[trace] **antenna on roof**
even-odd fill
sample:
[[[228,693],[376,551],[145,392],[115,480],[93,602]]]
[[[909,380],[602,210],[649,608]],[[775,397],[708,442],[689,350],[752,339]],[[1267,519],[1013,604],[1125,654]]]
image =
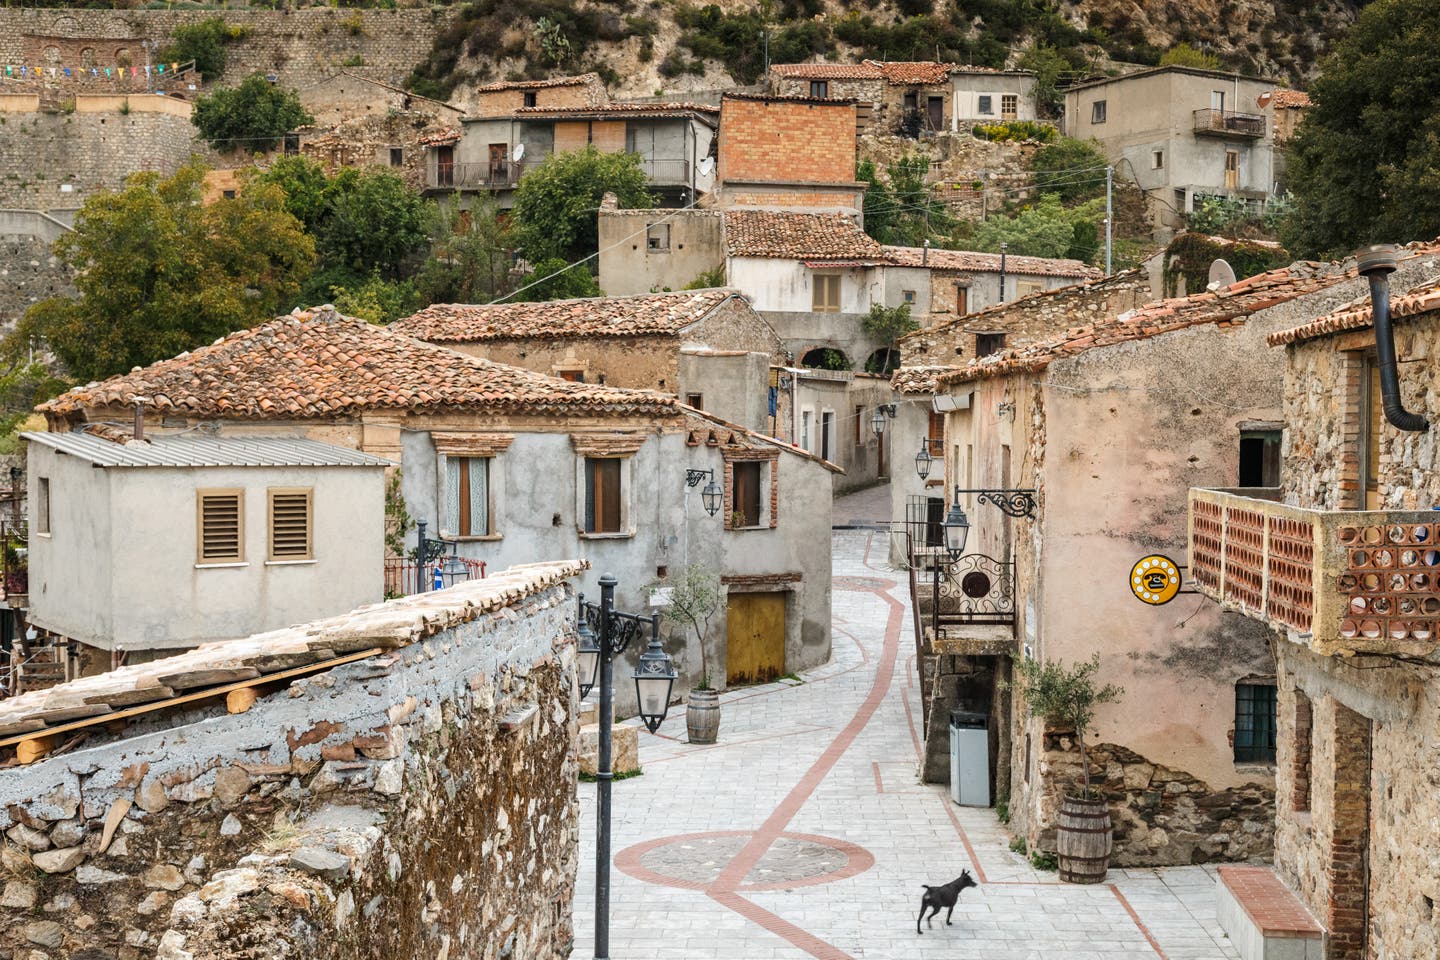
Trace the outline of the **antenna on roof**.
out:
[[[1207,291],[1213,291],[1230,286],[1238,281],[1233,267],[1224,259],[1217,259],[1212,263],[1208,274]]]

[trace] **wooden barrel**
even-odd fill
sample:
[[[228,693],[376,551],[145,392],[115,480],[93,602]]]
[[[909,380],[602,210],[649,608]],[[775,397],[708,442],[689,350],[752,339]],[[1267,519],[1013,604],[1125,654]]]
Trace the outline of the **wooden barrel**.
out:
[[[1105,800],[1089,800],[1066,796],[1063,800],[1058,814],[1056,839],[1060,879],[1065,882],[1087,884],[1104,882],[1113,841],[1113,828],[1110,814]]]
[[[716,742],[720,718],[720,708],[717,690],[691,690],[687,707],[687,729],[689,742],[699,744],[711,744]]]

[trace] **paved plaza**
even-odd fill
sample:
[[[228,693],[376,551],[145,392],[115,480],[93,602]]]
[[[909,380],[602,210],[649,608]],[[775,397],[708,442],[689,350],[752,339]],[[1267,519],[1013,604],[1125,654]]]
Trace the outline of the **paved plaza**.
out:
[[[920,705],[913,667],[913,634],[901,578],[886,564],[886,534],[862,529],[835,531],[832,661],[791,681],[733,690],[723,696],[719,743],[704,747],[686,744],[684,708],[674,708],[657,736],[640,733],[643,775],[614,784],[611,956],[617,960],[652,958],[825,958],[948,958],[952,960],[1218,960],[1237,957],[1214,920],[1214,871],[1200,867],[1111,870],[1108,885],[1066,886],[1008,849],[1009,837],[992,810],[954,806],[943,787],[918,782]],[[595,786],[582,783],[582,860],[576,904],[576,959],[593,956]],[[923,884],[950,881],[967,867],[981,883],[961,896],[949,928],[942,912],[931,929],[917,937],[915,920]]]

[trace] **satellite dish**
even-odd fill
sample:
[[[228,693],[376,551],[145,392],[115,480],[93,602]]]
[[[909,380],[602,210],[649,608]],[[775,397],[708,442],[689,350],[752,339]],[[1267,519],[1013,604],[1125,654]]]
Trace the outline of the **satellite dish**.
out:
[[[1216,259],[1210,267],[1208,275],[1207,291],[1212,291],[1232,285],[1238,280],[1233,268],[1223,259]]]
[[[521,161],[524,155],[525,147],[523,143],[517,144],[512,152],[512,161],[517,163]]]
[[[715,163],[713,158],[708,156],[701,159],[698,164],[698,172],[703,176],[709,176],[714,169]]]

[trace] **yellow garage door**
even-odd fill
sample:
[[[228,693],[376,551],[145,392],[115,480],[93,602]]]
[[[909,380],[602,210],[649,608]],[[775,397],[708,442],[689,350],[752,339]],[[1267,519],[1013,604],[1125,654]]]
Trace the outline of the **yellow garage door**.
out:
[[[785,673],[784,657],[786,614],[786,592],[731,594],[728,599],[727,622],[727,681],[729,685],[770,681]]]

